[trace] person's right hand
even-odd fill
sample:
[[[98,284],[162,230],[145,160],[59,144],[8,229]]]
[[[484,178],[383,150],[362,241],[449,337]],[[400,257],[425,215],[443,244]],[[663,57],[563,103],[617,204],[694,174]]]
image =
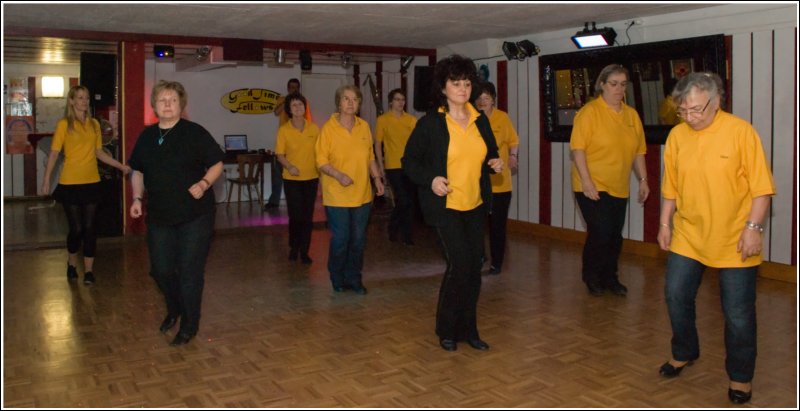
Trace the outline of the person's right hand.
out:
[[[288,168],[288,170],[289,174],[293,176],[298,176],[300,175],[300,171],[299,170],[296,166],[293,165]]]
[[[582,191],[584,195],[588,198],[592,200],[598,201],[600,198],[599,193],[596,188],[593,182],[589,179],[588,181],[582,179]]]
[[[434,194],[441,197],[446,195],[453,191],[449,186],[448,187],[449,183],[448,179],[442,176],[436,176],[432,181],[431,187]]]
[[[336,178],[339,183],[343,186],[346,187],[353,184],[353,180],[347,175],[343,173],[339,172]]]
[[[135,200],[134,201],[130,209],[130,216],[133,218],[139,218],[142,214],[142,208],[141,201]]]
[[[41,187],[40,191],[40,195],[41,195],[45,196],[50,195],[50,185],[48,181],[44,181]]]
[[[669,247],[671,240],[671,227],[665,226],[666,225],[661,225],[658,232],[657,236],[657,240],[659,245],[661,249],[665,251],[669,251]]]

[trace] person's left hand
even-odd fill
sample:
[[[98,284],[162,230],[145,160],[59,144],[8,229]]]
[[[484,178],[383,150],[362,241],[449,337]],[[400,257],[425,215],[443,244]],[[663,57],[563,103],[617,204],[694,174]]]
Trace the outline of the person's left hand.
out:
[[[512,172],[516,170],[518,166],[518,160],[516,155],[510,155],[508,161],[508,167]]]
[[[639,183],[638,198],[638,202],[643,205],[649,196],[649,191],[650,193],[649,186],[646,180],[645,181]]]
[[[742,256],[742,262],[744,262],[747,258],[761,254],[763,241],[760,231],[744,228],[737,245],[737,252],[740,252]]]
[[[132,170],[130,166],[126,165],[123,165],[122,171],[123,175],[127,176]]]
[[[499,158],[495,158],[488,160],[487,164],[496,172],[494,173],[498,173],[502,172],[503,166],[503,160]]]
[[[203,188],[204,183],[200,182],[193,184],[188,190],[192,196],[196,199],[200,199],[205,191]]]

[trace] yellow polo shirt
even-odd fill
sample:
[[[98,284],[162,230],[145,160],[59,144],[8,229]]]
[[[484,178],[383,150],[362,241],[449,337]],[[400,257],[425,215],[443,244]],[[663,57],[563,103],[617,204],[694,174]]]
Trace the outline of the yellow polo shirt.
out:
[[[376,121],[375,134],[375,140],[383,142],[384,156],[384,169],[397,169],[401,168],[401,159],[404,153],[405,147],[412,131],[416,125],[417,119],[413,116],[405,112],[399,117],[390,111],[378,117]]]
[[[370,180],[369,167],[370,162],[375,160],[372,139],[369,124],[357,116],[351,133],[338,122],[339,113],[334,113],[322,128],[316,146],[316,163],[318,168],[324,165],[328,164],[347,175],[353,180],[353,184],[344,187],[334,178],[326,174],[322,173],[320,182],[322,186],[323,202],[324,206],[345,207],[358,207],[370,202],[372,198],[372,189]]]
[[[319,173],[315,161],[315,148],[317,139],[320,133],[319,129],[313,122],[305,121],[304,129],[301,131],[295,128],[291,122],[287,122],[280,126],[278,132],[275,153],[285,155],[289,163],[297,167],[300,172],[300,176],[294,176],[289,173],[288,169],[284,168],[282,173],[284,180],[294,180],[299,181],[315,179],[319,177]]]
[[[590,175],[598,191],[606,192],[610,195],[619,198],[629,198],[630,175],[635,156],[646,154],[646,144],[642,124],[637,112],[623,102],[622,111],[618,113],[608,105],[603,98],[596,98],[584,106],[576,115],[570,140],[570,150],[584,150]],[[581,178],[573,161],[572,168],[572,186],[574,192],[582,192]]]
[[[448,187],[453,191],[446,196],[446,208],[461,211],[467,211],[472,210],[482,204],[480,185],[480,180],[483,163],[487,154],[487,147],[481,136],[476,123],[479,113],[469,102],[466,106],[470,116],[467,128],[462,128],[447,112],[446,123],[450,137],[449,141],[447,163],[447,178],[449,182]],[[441,107],[440,112],[445,111]]]
[[[752,125],[739,118],[719,109],[710,127],[696,132],[684,123],[675,126],[669,134],[664,151],[664,176],[662,184],[663,198],[676,200],[677,209],[673,217],[673,232],[670,248],[672,252],[691,258],[711,267],[748,267],[758,265],[762,262],[762,255],[752,256],[741,262],[741,253],[736,251],[737,244],[752,206],[752,198],[776,193],[772,175],[767,164],[760,138]]]
[[[493,193],[503,193],[512,191],[512,184],[511,169],[507,166],[509,155],[509,149],[519,145],[519,138],[507,113],[501,110],[494,108],[489,119],[497,144],[500,157],[503,161],[504,166],[501,173],[497,173],[490,176],[491,180]]]
[[[59,184],[71,185],[95,183],[100,181],[97,162],[96,150],[102,147],[102,142],[99,123],[96,119],[92,118],[85,123],[75,120],[72,130],[68,130],[68,121],[63,118],[58,121],[51,146],[52,151],[63,151],[64,157],[64,166],[59,178]]]

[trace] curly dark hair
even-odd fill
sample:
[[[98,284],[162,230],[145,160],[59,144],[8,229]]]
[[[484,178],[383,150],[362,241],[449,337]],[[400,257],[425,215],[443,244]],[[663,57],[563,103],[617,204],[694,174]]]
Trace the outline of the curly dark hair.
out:
[[[448,80],[454,81],[459,80],[468,80],[474,85],[479,83],[477,72],[474,62],[469,58],[459,55],[451,55],[437,62],[434,68],[433,80],[431,86],[431,100],[434,104],[433,108],[444,107],[445,111],[449,111],[447,100],[442,90],[444,89]]]
[[[485,81],[473,86],[473,93],[474,97],[473,102],[484,93],[488,94],[493,100],[496,100],[497,96],[495,85],[492,82]]]
[[[307,100],[303,95],[298,92],[292,93],[286,96],[284,102],[284,112],[289,117],[287,118],[292,118],[291,108],[290,106],[292,101],[297,100],[301,101],[304,105],[304,108],[307,104]]]

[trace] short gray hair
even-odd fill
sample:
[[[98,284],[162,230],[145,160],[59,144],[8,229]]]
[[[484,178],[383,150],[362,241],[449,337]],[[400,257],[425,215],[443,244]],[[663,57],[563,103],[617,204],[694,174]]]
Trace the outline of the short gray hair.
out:
[[[722,80],[718,74],[711,72],[693,72],[683,77],[676,85],[672,93],[672,97],[675,104],[679,105],[683,103],[687,95],[695,88],[699,91],[703,91],[708,92],[710,98],[720,97],[720,105],[724,100],[724,95],[725,91]]]

